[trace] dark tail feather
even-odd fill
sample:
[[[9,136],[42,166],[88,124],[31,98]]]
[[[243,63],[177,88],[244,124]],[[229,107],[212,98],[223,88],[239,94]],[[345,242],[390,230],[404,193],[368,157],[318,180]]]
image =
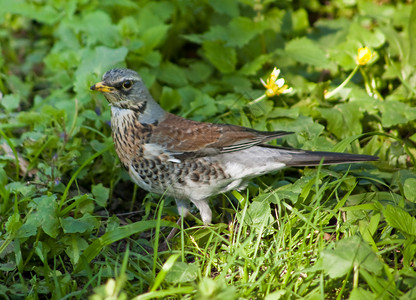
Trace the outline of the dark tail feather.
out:
[[[322,159],[322,164],[327,165],[336,164],[351,163],[355,163],[367,161],[374,161],[378,160],[378,157],[369,155],[363,155],[342,153],[326,152],[303,151],[296,153],[292,154],[292,158],[287,162],[287,166],[310,166],[319,165]]]
[[[313,166],[318,165],[322,162],[323,165],[339,164],[352,163],[357,163],[367,161],[375,161],[379,159],[377,156],[342,153],[333,152],[309,151],[293,149],[289,149],[267,145],[266,147],[270,147],[275,148],[280,152],[280,157],[282,161],[288,166]]]

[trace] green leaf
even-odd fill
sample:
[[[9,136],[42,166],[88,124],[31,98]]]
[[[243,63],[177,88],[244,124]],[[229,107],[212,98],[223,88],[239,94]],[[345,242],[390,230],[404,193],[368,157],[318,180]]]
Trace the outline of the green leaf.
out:
[[[56,238],[59,232],[59,221],[57,215],[57,199],[56,195],[52,195],[48,196],[45,195],[33,200],[37,203],[37,213],[41,219],[41,226],[44,232],[53,238]]]
[[[299,62],[311,65],[322,68],[330,68],[330,63],[325,54],[323,50],[314,42],[306,37],[296,39],[292,40],[286,44],[285,51],[286,55],[291,58]]]
[[[0,103],[6,110],[6,111],[10,112],[14,110],[19,107],[20,101],[20,97],[16,94],[8,94],[2,97],[0,95]]]
[[[361,134],[362,128],[360,120],[362,119],[363,115],[358,105],[354,103],[350,102],[350,103],[339,104],[332,108],[318,108],[318,110],[321,114],[328,122],[328,130],[336,135],[340,139],[353,135]]]
[[[238,16],[239,12],[238,1],[232,0],[211,0],[207,2],[211,5],[211,6],[216,12],[228,15],[232,17]]]
[[[61,218],[60,220],[64,233],[80,233],[89,232],[93,230],[97,223],[97,222],[93,216],[92,216],[88,213],[87,213],[80,218],[76,219],[72,217]]]
[[[383,126],[388,128],[400,124],[405,124],[411,121],[416,120],[416,107],[411,107],[407,104],[399,101],[386,101],[380,104],[380,109],[382,113],[382,118],[381,118]]]
[[[234,71],[236,66],[237,60],[237,56],[235,48],[225,47],[224,42],[216,41],[205,41],[203,44],[203,52],[205,56],[217,69],[223,73],[229,73]]]
[[[68,26],[71,26],[75,28],[76,32],[85,32],[87,46],[99,44],[104,45],[111,47],[116,46],[120,38],[117,27],[113,25],[110,16],[106,13],[100,10],[95,10],[97,11],[88,12],[82,15],[80,19],[68,22]]]
[[[144,46],[140,50],[141,53],[145,53],[150,51],[162,44],[165,39],[166,39],[168,31],[170,27],[169,25],[161,24],[160,25],[152,27],[148,29],[140,36],[140,40],[142,41]]]
[[[212,66],[211,66],[206,63],[199,61],[195,61],[194,63],[190,64],[190,66],[188,70],[186,70],[186,74],[189,81],[196,83],[202,82],[206,82],[208,79],[212,74],[213,70]]]
[[[188,84],[188,81],[186,76],[184,70],[177,65],[169,62],[165,62],[160,66],[158,74],[158,79],[166,83],[176,87],[180,87],[184,86]]]
[[[43,195],[43,196],[33,199],[33,203],[36,209],[28,216],[25,223],[21,226],[18,232],[17,236],[21,238],[29,237],[35,235],[37,232],[39,227],[42,228],[45,233],[54,238],[58,235],[59,231],[59,223],[56,214],[57,205],[56,200],[57,197],[54,195],[49,196]]]
[[[166,86],[164,86],[162,90],[162,94],[159,100],[160,105],[167,111],[171,111],[180,106],[181,102],[181,97],[178,91]]]
[[[357,288],[353,289],[349,297],[349,300],[360,300],[364,299],[369,300],[375,299],[373,300],[380,298],[375,294],[374,294],[369,291],[359,287],[360,288]]]
[[[356,40],[360,41],[363,46],[367,46],[372,48],[376,48],[380,47],[384,43],[386,39],[384,35],[381,30],[377,28],[373,29],[373,31],[370,31],[365,28],[363,28],[362,24],[361,24],[354,22],[350,24],[350,30],[349,35],[351,40]]]
[[[236,289],[234,286],[226,284],[225,280],[214,280],[208,277],[204,277],[198,284],[198,291],[196,299],[226,299],[233,300],[238,298],[236,293]]]
[[[65,14],[63,11],[60,13],[55,9],[53,5],[41,5],[40,2],[38,6],[34,3],[23,1],[16,1],[0,0],[0,7],[2,8],[2,12],[5,12],[11,14],[20,15],[28,18],[29,19],[33,19],[41,23],[45,23],[51,25],[60,19]]]
[[[18,231],[22,225],[21,219],[20,218],[19,213],[15,212],[14,213],[10,215],[5,223],[5,227],[6,231],[10,236],[14,236]]]
[[[240,73],[243,75],[255,75],[263,66],[270,58],[270,55],[263,54],[254,58],[254,59],[249,61],[241,68]]]
[[[345,238],[337,242],[333,250],[324,250],[320,258],[323,270],[332,278],[338,278],[346,275],[351,268],[357,266],[375,274],[380,276],[383,266],[383,265],[376,254],[372,250],[367,243],[366,243],[357,236],[354,236],[349,238]]]
[[[77,264],[79,260],[83,250],[84,250],[88,247],[88,243],[82,238],[78,236],[74,235],[67,235],[63,237],[61,241],[67,246],[65,250],[65,252],[68,256],[70,259],[72,264],[75,265]]]
[[[270,199],[275,198],[270,194],[264,194],[255,198],[249,206],[247,210],[246,220],[245,221],[253,225],[269,224],[273,219],[270,208]]]
[[[389,205],[382,211],[385,217],[388,224],[394,228],[404,233],[411,235],[416,236],[416,218],[411,216],[410,214],[401,208]]]
[[[93,185],[92,188],[92,194],[93,194],[97,204],[103,207],[107,206],[106,205],[106,201],[108,200],[109,196],[109,188],[104,187],[101,182],[97,185]]]
[[[233,18],[227,26],[212,26],[209,32],[206,33],[202,36],[207,40],[214,41],[219,40],[225,42],[225,46],[234,47],[241,47],[245,45],[253,38],[258,34],[259,30],[258,22],[256,23],[250,19],[245,17],[237,17]]]
[[[216,114],[218,110],[215,100],[209,96],[205,94],[201,94],[189,104],[191,104],[192,115],[201,116],[212,116]]]
[[[199,272],[199,268],[197,264],[193,263],[177,262],[176,261],[174,265],[168,273],[165,278],[166,282],[172,283],[176,285],[182,283],[195,281],[197,277]]]
[[[404,194],[407,199],[408,200],[412,202],[416,202],[416,178],[409,178],[405,180],[403,188],[404,188]]]

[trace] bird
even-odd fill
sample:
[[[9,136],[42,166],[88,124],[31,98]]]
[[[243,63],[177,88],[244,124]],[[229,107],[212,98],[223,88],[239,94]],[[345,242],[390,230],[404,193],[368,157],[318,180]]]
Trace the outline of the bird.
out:
[[[111,126],[114,145],[122,166],[129,174],[133,182],[146,191],[173,197],[176,201],[178,212],[181,217],[186,217],[190,209],[190,203],[194,204],[199,211],[203,224],[208,225],[212,223],[212,213],[208,200],[213,196],[237,189],[244,189],[250,180],[256,177],[288,167],[297,166],[309,166],[352,163],[378,160],[377,156],[355,154],[301,150],[271,145],[267,142],[293,133],[285,131],[260,131],[236,125],[201,122],[183,118],[166,111],[154,100],[139,74],[131,69],[115,68],[104,73],[101,81],[91,86],[91,90],[103,93],[111,108]]]

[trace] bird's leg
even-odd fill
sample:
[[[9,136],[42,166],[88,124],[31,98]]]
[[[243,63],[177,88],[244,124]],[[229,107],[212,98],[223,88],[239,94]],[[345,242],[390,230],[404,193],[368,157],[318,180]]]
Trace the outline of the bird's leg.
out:
[[[189,213],[190,209],[189,202],[188,200],[179,199],[175,199],[178,211],[179,214],[181,218],[185,218]]]
[[[184,223],[182,221],[189,213],[190,208],[189,205],[189,201],[181,199],[175,199],[177,206],[178,212],[180,216],[180,217],[176,223],[180,226]],[[163,251],[168,249],[167,244],[169,240],[173,238],[179,230],[178,228],[173,228],[168,235],[163,243],[159,248],[159,251]]]
[[[212,218],[212,212],[209,206],[208,201],[207,199],[197,200],[192,200],[191,198],[192,203],[197,207],[200,213],[204,225],[208,225],[211,224]]]

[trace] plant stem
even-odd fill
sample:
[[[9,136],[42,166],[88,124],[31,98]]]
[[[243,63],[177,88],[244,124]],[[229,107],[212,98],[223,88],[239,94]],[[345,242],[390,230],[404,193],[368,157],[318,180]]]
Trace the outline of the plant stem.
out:
[[[340,91],[343,87],[344,88],[347,83],[348,83],[358,70],[359,69],[359,65],[357,65],[347,78],[336,88],[330,92],[326,93],[324,97],[325,99],[329,99],[330,98]]]

